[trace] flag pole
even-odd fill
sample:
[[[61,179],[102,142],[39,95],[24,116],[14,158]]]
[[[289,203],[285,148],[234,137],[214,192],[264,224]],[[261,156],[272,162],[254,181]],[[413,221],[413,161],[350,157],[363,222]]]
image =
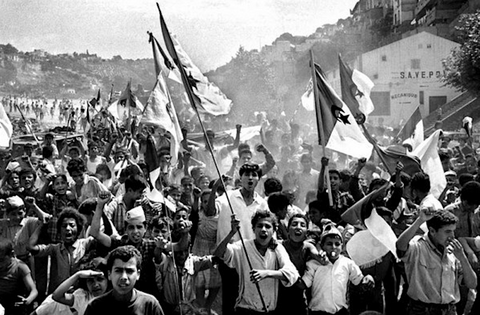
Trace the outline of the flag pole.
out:
[[[317,86],[316,77],[316,72],[314,58],[313,49],[310,49],[311,64],[312,74],[312,81],[315,105],[316,118],[317,122],[317,131],[320,138],[319,144],[322,146],[323,156],[326,157],[326,149],[325,132],[323,127],[323,123],[320,111],[320,106],[319,102]],[[333,199],[331,189],[331,185],[329,175],[329,171],[328,166],[325,166],[326,178],[323,180],[326,180],[328,197],[330,206],[333,206]]]
[[[185,88],[189,101],[197,116],[209,151],[212,157],[218,176],[223,188],[226,192],[225,195],[231,212],[234,217],[235,214],[230,199],[227,192],[225,184],[209,140],[207,136],[205,127],[202,120],[194,99],[193,92],[187,78],[187,75],[179,57],[178,56],[172,41],[167,27],[159,5],[157,1],[157,7],[159,12],[160,18],[160,23],[164,37],[168,37],[168,39],[175,55],[176,56],[171,56],[179,69],[181,76],[182,82]],[[250,270],[253,270],[253,266],[251,262],[250,258],[246,249],[244,240],[240,230],[237,231],[240,241],[241,241]],[[258,282],[255,285],[259,295],[262,305],[264,312],[268,314],[268,310],[259,285]]]
[[[391,170],[385,160],[383,156],[383,152],[381,152],[379,148],[377,143],[375,141],[370,135],[364,124],[360,124],[366,137],[373,146],[375,151],[379,157],[381,161],[387,170],[390,175],[394,175],[394,171]]]

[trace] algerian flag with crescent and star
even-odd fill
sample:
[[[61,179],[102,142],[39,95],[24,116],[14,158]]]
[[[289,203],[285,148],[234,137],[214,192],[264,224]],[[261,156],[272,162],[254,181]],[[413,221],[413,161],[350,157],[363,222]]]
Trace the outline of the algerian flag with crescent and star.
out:
[[[372,152],[373,146],[365,137],[350,111],[350,110],[335,92],[331,86],[327,82],[319,66],[315,64],[316,83],[318,102],[316,101],[317,119],[321,119],[321,123],[325,136],[326,148],[358,158],[369,158]]]

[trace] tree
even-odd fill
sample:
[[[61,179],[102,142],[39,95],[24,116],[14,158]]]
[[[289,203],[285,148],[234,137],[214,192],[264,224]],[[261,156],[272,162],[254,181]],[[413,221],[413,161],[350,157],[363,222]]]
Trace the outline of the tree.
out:
[[[453,50],[447,58],[442,62],[446,73],[443,79],[446,84],[462,91],[469,91],[480,96],[480,10],[475,13],[463,15],[460,20],[459,24],[456,28],[461,46]]]
[[[18,53],[18,49],[15,48],[15,47],[8,43],[7,45],[1,45],[3,49],[3,52],[6,54],[16,54]]]

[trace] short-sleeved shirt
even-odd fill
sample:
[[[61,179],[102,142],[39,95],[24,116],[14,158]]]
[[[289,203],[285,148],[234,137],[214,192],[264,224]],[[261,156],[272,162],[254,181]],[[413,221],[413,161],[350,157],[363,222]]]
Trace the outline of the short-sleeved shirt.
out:
[[[132,301],[125,302],[117,301],[113,296],[113,290],[103,295],[92,300],[86,308],[85,315],[103,315],[107,314],[124,315],[163,315],[164,313],[157,299],[153,296],[143,292],[134,289],[135,299]]]
[[[84,182],[81,188],[81,193],[82,194],[78,195],[76,189],[76,185],[74,182],[72,185],[71,190],[78,202],[81,203],[89,198],[98,197],[99,193],[103,191],[107,192],[108,190],[100,181],[98,178],[85,174],[84,177]]]
[[[428,234],[421,236],[416,236],[410,242],[407,250],[401,259],[405,264],[405,268],[407,279],[409,286],[407,293],[409,297],[420,302],[436,304],[454,304],[460,301],[460,294],[458,282],[459,277],[462,272],[460,263],[453,253],[446,252],[441,253],[430,240]]]
[[[0,271],[0,305],[3,305],[7,311],[14,306],[14,304],[18,299],[17,295],[24,295],[25,287],[23,280],[24,277],[30,273],[30,270],[26,264],[16,258],[12,258],[10,263],[5,269]]]
[[[321,265],[317,260],[311,260],[307,262],[307,269],[302,278],[307,287],[312,287],[312,298],[309,304],[309,309],[316,311],[322,311],[334,314],[343,308],[347,308],[347,303],[346,298],[348,282],[351,281],[354,285],[358,285],[364,277],[359,267],[349,258],[340,255],[338,259],[333,264],[330,262],[326,265]]]
[[[76,289],[72,294],[74,298],[74,303],[71,307],[67,305],[57,302],[53,300],[52,295],[49,295],[35,311],[37,315],[49,315],[53,314],[58,315],[83,315],[87,306],[89,302],[92,298],[92,295],[83,289]],[[76,311],[76,313],[73,312]]]

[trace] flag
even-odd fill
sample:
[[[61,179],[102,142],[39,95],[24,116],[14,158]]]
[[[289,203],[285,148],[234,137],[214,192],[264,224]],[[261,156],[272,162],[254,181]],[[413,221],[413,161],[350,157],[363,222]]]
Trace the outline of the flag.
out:
[[[318,99],[315,105],[317,114],[318,126],[323,126],[324,139],[327,148],[358,158],[369,158],[373,148],[371,143],[366,139],[357,123],[353,117],[349,109],[327,82],[319,66],[315,63],[315,77],[317,93],[314,93]]]
[[[429,176],[430,178],[431,187],[430,191],[437,200],[443,191],[446,186],[446,180],[443,169],[438,152],[438,142],[443,130],[436,130],[432,135],[421,143],[411,154],[416,156],[420,159],[422,168]]]
[[[462,126],[465,130],[468,138],[470,138],[472,137],[473,127],[473,120],[471,117],[467,116],[463,118],[462,122]]]
[[[94,108],[95,108],[97,104],[100,104],[100,98],[101,98],[100,94],[100,90],[99,88],[97,95],[97,97],[96,98],[92,98],[89,102],[89,106],[90,105]]]
[[[160,174],[160,164],[152,135],[148,135],[146,142],[146,148],[144,156],[145,163],[148,169],[151,188],[152,190],[155,186],[156,181]]]
[[[399,138],[403,141],[410,139],[409,143],[410,143],[414,151],[424,140],[424,129],[423,122],[419,106],[416,109],[402,128],[397,135],[397,138]]]
[[[170,148],[170,152],[172,160],[172,164],[175,164],[178,156],[183,138],[177,115],[164,78],[162,72],[160,72],[154,87],[146,104],[145,110],[140,121],[145,125],[152,125],[161,127],[170,133],[171,137]]]
[[[160,16],[160,22],[163,36],[166,47],[175,64],[178,68],[184,86],[191,103],[201,112],[207,113],[215,116],[228,114],[232,106],[232,101],[227,98],[220,90],[217,86],[212,83],[205,77],[197,66],[195,66],[190,58],[183,49],[175,37],[170,35],[158,3],[157,4]]]
[[[85,119],[84,133],[86,137],[88,135],[86,134],[90,131],[91,127],[90,108],[90,104],[92,103],[87,104]]]
[[[364,222],[367,229],[354,234],[347,244],[346,249],[350,257],[357,265],[365,268],[373,265],[381,258],[389,252],[391,252],[396,258],[396,243],[397,239],[392,229],[377,212],[374,208],[371,214]]]
[[[415,156],[407,155],[405,148],[401,146],[391,146],[386,148],[379,146],[375,143],[375,150],[381,161],[389,173],[393,175],[395,172],[397,162],[401,162],[404,166],[402,171],[411,176],[418,172],[422,172],[422,168],[419,159]]]
[[[182,84],[179,71],[175,68],[167,54],[164,51],[160,45],[155,37],[154,37],[152,32],[149,32],[149,41],[152,45],[152,47],[154,58],[154,63],[157,77],[161,72],[168,78],[180,84]],[[163,59],[163,62],[160,61]]]
[[[341,84],[342,98],[346,105],[349,107],[350,111],[358,124],[363,124],[365,121],[367,116],[375,109],[370,97],[370,93],[374,85],[374,84],[366,75],[355,69],[353,71],[347,64],[346,65],[339,54],[339,68]]]
[[[0,147],[8,147],[10,146],[10,142],[13,132],[13,127],[11,122],[5,111],[4,105],[3,105],[1,106],[0,107]]]
[[[373,207],[372,203],[379,195],[384,193],[391,186],[391,182],[384,183],[384,185],[365,196],[350,207],[341,215],[342,220],[351,225],[358,227],[363,226],[365,218],[370,217]]]
[[[315,106],[312,79],[310,79],[307,85],[306,91],[304,93],[301,97],[301,101],[300,102],[303,107],[308,111],[313,111],[315,110]]]
[[[126,88],[117,101],[113,102],[108,108],[108,110],[116,120],[121,121],[125,121],[132,115],[137,115],[141,114],[144,109],[143,105],[141,103],[131,90],[131,81],[129,81]]]

